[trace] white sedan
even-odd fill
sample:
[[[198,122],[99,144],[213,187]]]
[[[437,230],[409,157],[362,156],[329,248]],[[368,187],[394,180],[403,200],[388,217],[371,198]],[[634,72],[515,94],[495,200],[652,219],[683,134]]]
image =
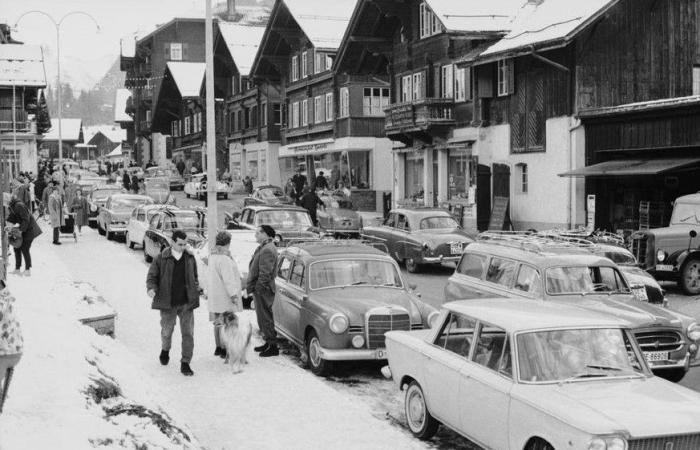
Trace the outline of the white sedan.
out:
[[[206,188],[206,183],[203,183],[202,180],[205,174],[198,174],[192,176],[191,180],[185,184],[184,189],[187,198],[193,197],[202,200],[207,193]],[[216,181],[216,186],[217,198],[221,198],[228,199],[230,189],[228,185],[220,181]]]
[[[125,239],[125,244],[132,249],[137,245],[141,246],[143,248],[145,233],[148,228],[150,220],[155,213],[164,209],[178,209],[177,207],[169,205],[157,204],[138,206],[140,207],[134,208],[127,224]]]
[[[520,299],[480,299],[445,303],[435,329],[411,332],[390,331],[386,335],[389,371],[400,389],[405,389],[405,412],[409,430],[419,438],[428,440],[442,423],[485,448],[529,450],[575,449],[594,450],[660,449],[700,449],[700,393],[653,376],[628,324],[613,317],[566,304]]]

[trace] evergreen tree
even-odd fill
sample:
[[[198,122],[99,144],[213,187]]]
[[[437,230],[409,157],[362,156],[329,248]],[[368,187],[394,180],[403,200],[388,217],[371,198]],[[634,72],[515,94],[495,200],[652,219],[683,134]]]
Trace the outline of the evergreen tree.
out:
[[[51,127],[50,117],[48,108],[45,96],[42,90],[40,97],[37,108],[36,115],[37,133],[41,134],[45,134]]]

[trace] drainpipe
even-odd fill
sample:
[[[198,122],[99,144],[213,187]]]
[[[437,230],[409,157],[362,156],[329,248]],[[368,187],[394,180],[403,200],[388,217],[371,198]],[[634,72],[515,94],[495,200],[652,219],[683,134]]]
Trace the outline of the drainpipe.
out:
[[[574,170],[574,153],[573,136],[575,131],[582,126],[581,119],[572,117],[570,120],[570,127],[568,128],[569,134],[569,155],[568,172]],[[575,222],[573,206],[574,184],[574,177],[569,177],[568,188],[567,186],[568,200],[567,204],[568,214],[568,229],[572,229]]]

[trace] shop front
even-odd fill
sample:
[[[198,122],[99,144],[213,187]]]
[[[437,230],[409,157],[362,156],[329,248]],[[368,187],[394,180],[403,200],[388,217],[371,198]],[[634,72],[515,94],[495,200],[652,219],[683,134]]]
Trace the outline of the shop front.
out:
[[[229,169],[234,187],[238,186],[242,187],[242,181],[246,176],[250,177],[255,187],[270,184],[279,186],[281,183],[277,164],[279,144],[266,142],[243,144],[234,142],[229,144]]]

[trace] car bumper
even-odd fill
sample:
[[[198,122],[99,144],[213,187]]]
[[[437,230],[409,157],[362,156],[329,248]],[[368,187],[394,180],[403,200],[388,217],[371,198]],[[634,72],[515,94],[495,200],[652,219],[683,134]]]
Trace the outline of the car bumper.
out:
[[[109,229],[108,231],[112,233],[117,233],[121,234],[122,233],[126,233],[127,229],[127,227],[125,226],[119,226],[109,225]]]
[[[371,349],[331,349],[321,348],[320,356],[325,360],[332,361],[346,361],[369,360],[383,360],[387,359],[387,352],[385,348]]]
[[[656,361],[647,361],[649,366],[652,371],[661,371],[671,369],[685,368],[686,371],[689,370],[690,364],[690,353],[686,353],[684,357],[680,359],[676,360]]]
[[[436,256],[434,257],[423,257],[420,264],[431,264],[452,263],[456,263],[460,260],[461,256],[447,256],[449,257],[441,256]]]

